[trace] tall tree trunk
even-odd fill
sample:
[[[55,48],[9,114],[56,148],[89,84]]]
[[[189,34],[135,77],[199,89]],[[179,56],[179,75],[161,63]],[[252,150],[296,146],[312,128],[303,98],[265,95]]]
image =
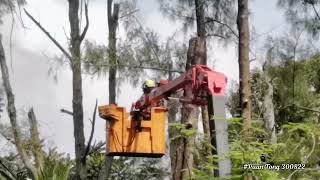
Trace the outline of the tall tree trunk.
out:
[[[249,135],[249,130],[251,126],[251,94],[250,73],[249,50],[249,22],[248,17],[249,13],[248,8],[248,0],[238,0],[238,8],[237,25],[239,33],[239,58],[238,56],[239,69],[240,99],[241,115],[243,119],[244,123],[244,131],[246,135]]]
[[[76,169],[77,178],[82,180],[86,179],[86,159],[84,158],[85,154],[85,140],[84,133],[83,114],[83,110],[82,87],[81,64],[81,60],[80,47],[81,43],[79,23],[79,18],[78,14],[79,8],[79,0],[69,0],[69,19],[71,32],[70,33],[71,40],[70,41],[71,45],[70,49],[71,53],[71,64],[73,80],[72,79],[73,87],[73,98],[72,102],[73,112],[74,136],[75,140]]]
[[[108,55],[110,68],[109,69],[109,104],[116,104],[116,95],[117,81],[116,77],[117,73],[117,62],[116,35],[116,31],[118,26],[118,22],[119,12],[120,5],[116,3],[113,6],[113,10],[112,8],[113,0],[108,0],[107,6],[108,24]],[[102,180],[107,179],[110,175],[112,166],[113,158],[112,156],[106,156],[104,166],[100,174],[99,179]],[[106,121],[107,128],[110,124],[110,122]],[[108,146],[108,142],[106,142],[107,147]]]
[[[205,1],[203,0],[195,0],[196,17],[197,27],[197,33],[198,37],[202,38],[204,42],[203,44],[204,46],[202,50],[203,51],[199,53],[199,57],[201,57],[197,59],[200,61],[195,63],[207,65],[207,56],[206,37],[205,19],[204,10],[204,5]],[[209,118],[207,106],[201,106],[201,114],[202,118],[203,130],[205,136],[210,142],[210,133]],[[207,155],[211,155],[211,151],[209,148],[206,150],[207,154]],[[210,130],[213,131],[215,130]]]
[[[7,109],[13,134],[16,148],[20,157],[22,161],[26,167],[33,175],[35,179],[38,179],[37,175],[36,168],[34,167],[25,150],[20,130],[17,122],[17,118],[15,105],[14,94],[13,94],[10,82],[7,64],[6,63],[5,54],[2,42],[2,38],[0,34],[0,62],[2,77],[4,87],[7,98]]]
[[[195,137],[183,137],[175,140],[175,149],[171,151],[175,153],[174,159],[171,159],[173,166],[172,171],[173,179],[176,180],[185,179],[192,176],[193,163],[193,157],[192,150],[195,144]],[[190,39],[188,53],[187,57],[186,70],[189,70],[193,65],[197,64],[201,64],[203,62],[204,54],[205,50],[206,52],[205,39],[200,37]],[[191,126],[196,129],[197,128],[198,116],[199,112],[197,106],[190,104],[183,104],[181,110],[181,123],[187,125]],[[184,90],[184,97],[192,97],[192,88],[188,85]]]
[[[239,90],[240,98],[241,116],[244,123],[243,128],[244,135],[247,141],[250,135],[251,121],[251,94],[250,73],[249,50],[249,22],[248,18],[249,14],[248,7],[248,0],[238,0],[238,6],[237,25],[239,33],[239,48],[238,46],[239,53],[238,57],[239,69],[239,82],[240,86]],[[244,179],[247,180],[251,180],[253,176],[245,176]]]

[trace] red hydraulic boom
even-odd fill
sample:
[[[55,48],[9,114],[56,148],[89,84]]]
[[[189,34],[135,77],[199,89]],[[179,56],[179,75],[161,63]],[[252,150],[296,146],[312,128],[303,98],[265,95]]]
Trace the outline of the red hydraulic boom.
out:
[[[184,103],[188,103],[198,105],[207,105],[207,95],[214,96],[225,96],[225,91],[227,80],[226,76],[223,74],[212,70],[204,65],[196,65],[176,79],[168,82],[169,81],[161,80],[160,85],[148,94],[144,95],[142,99],[135,103],[134,108],[138,110],[142,111],[147,108],[156,106],[163,99],[167,99],[171,94],[176,92],[181,89],[192,88],[192,97],[184,97],[180,98],[180,102]]]

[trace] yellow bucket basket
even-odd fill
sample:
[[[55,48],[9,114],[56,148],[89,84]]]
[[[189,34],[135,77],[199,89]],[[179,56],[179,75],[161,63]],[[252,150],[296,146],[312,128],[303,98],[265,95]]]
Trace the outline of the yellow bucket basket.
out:
[[[162,107],[155,107],[151,108],[151,120],[141,120],[141,131],[136,131],[135,124],[136,124],[134,120],[131,120],[131,117],[124,107],[119,107],[115,105],[108,105],[106,106],[100,106],[99,111],[100,117],[105,117],[107,112],[111,112],[115,115],[116,119],[112,120],[109,127],[106,127],[106,131],[108,132],[106,137],[108,142],[106,153],[109,156],[125,156],[148,157],[162,157],[165,153],[166,149],[165,138],[165,125],[166,113],[167,109]]]

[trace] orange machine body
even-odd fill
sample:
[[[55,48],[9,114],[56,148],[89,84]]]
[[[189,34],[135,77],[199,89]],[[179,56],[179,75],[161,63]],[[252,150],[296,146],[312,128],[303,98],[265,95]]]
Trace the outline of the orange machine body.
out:
[[[108,143],[107,147],[107,156],[129,156],[152,157],[162,157],[165,153],[166,149],[165,138],[165,125],[166,113],[167,109],[162,107],[151,107],[151,120],[141,120],[141,131],[136,131],[135,127],[137,121],[131,120],[131,116],[127,113],[125,108],[114,105],[108,105],[106,106],[100,106],[99,109],[100,116],[103,117],[103,115],[111,112],[116,117],[111,122],[109,127],[106,127],[106,131],[108,131],[107,139]]]

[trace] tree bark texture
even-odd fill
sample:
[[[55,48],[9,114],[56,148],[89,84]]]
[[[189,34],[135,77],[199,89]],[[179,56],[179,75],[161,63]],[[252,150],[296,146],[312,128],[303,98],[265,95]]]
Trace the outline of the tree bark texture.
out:
[[[114,4],[113,9],[112,11],[112,4],[113,0],[108,0],[108,8],[107,6],[108,12],[108,21],[109,39],[108,37],[109,43],[108,48],[109,54],[108,52],[110,68],[109,71],[109,104],[113,104],[116,103],[116,88],[117,84],[116,84],[117,64],[117,57],[116,52],[117,54],[116,43],[116,30],[118,26],[119,6],[119,4]]]
[[[70,35],[71,39],[70,40],[71,45],[70,49],[71,53],[71,64],[73,80],[72,79],[73,89],[73,98],[72,102],[73,112],[74,135],[75,141],[76,168],[77,179],[86,180],[86,159],[84,158],[85,154],[85,138],[84,134],[83,113],[82,81],[81,70],[81,55],[80,51],[81,41],[80,32],[78,10],[79,12],[79,0],[69,0],[69,15],[70,31],[71,29]]]
[[[0,36],[0,62],[2,77],[4,87],[7,98],[7,110],[9,117],[16,148],[20,157],[22,161],[26,167],[33,175],[35,179],[37,179],[37,175],[36,170],[28,156],[24,148],[24,145],[19,127],[17,121],[17,117],[16,112],[14,95],[11,87],[8,69],[6,62],[4,49],[3,47],[1,35]]]
[[[263,98],[263,107],[264,111],[263,112],[264,126],[269,135],[269,141],[272,145],[273,144],[277,143],[277,139],[275,129],[275,116],[274,112],[273,95],[273,86],[270,78],[266,72],[264,72],[264,78],[267,85],[267,88],[265,94]]]
[[[266,131],[267,131],[269,135],[268,139],[271,144],[273,144],[277,143],[276,131],[275,128],[275,119],[274,106],[273,99],[274,87],[272,83],[272,80],[269,76],[269,75],[268,71],[271,66],[272,59],[271,58],[272,49],[268,49],[266,57],[266,61],[263,67],[263,73],[264,81],[265,81],[267,85],[267,89],[265,89],[263,100],[263,113],[264,127]]]
[[[244,123],[244,130],[245,134],[248,134],[251,126],[251,94],[250,73],[249,50],[249,22],[248,17],[249,13],[248,8],[248,0],[238,0],[238,8],[237,25],[239,33],[239,48],[238,46],[239,54],[238,61],[239,65],[239,69],[240,99],[241,115],[243,119]]]

